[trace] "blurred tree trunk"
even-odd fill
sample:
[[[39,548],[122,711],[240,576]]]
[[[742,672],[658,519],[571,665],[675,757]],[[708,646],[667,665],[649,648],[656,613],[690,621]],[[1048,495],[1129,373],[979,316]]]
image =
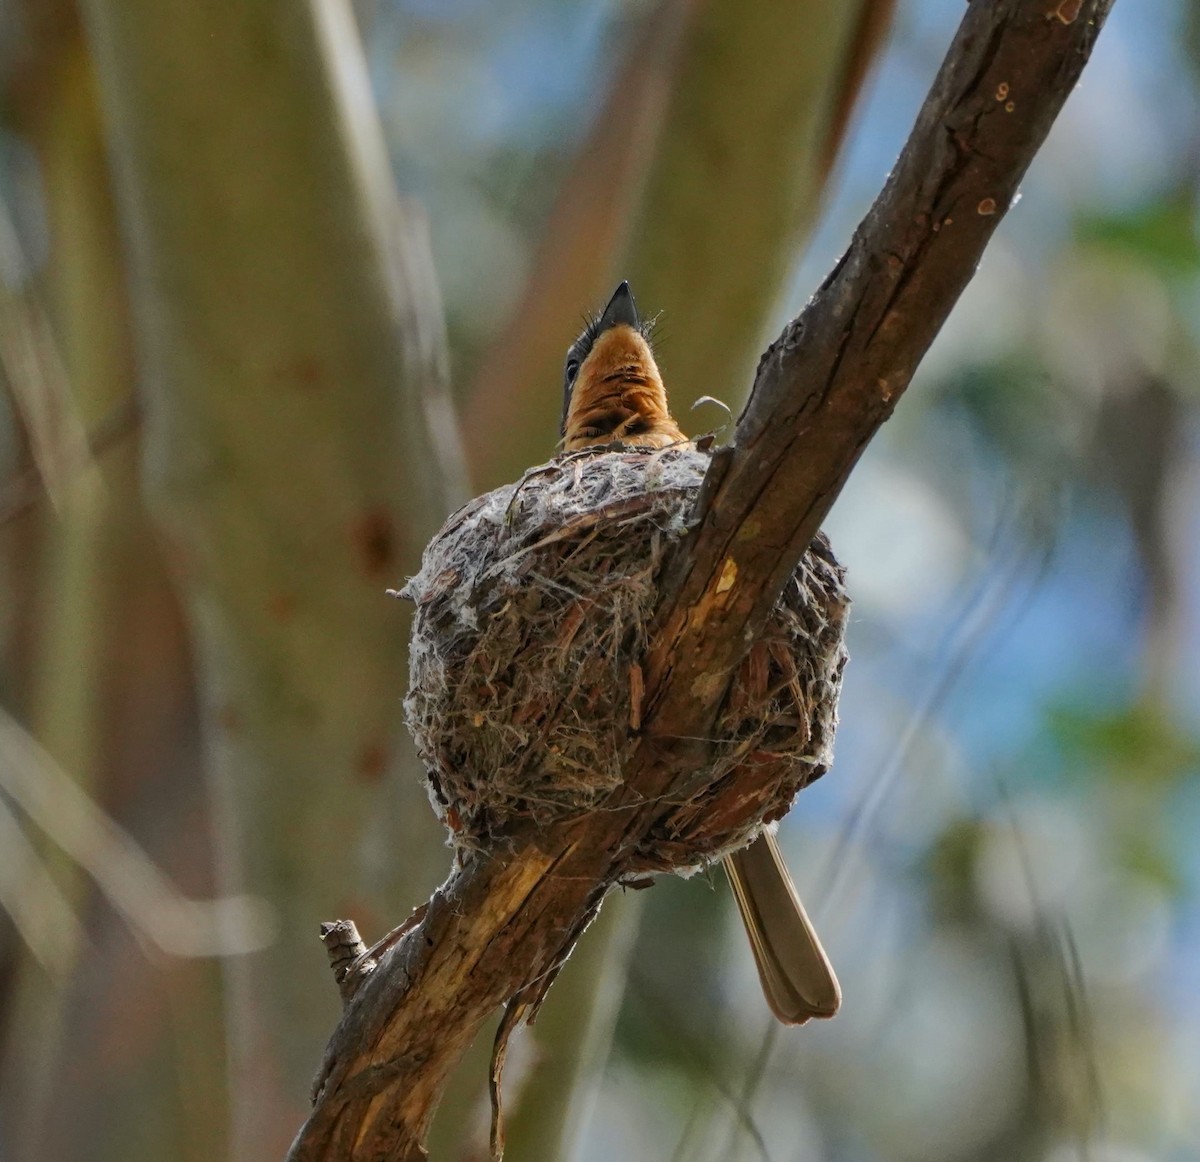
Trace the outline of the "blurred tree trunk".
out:
[[[454,463],[436,354],[437,297],[411,262],[350,13],[343,1],[190,4],[176,0],[89,0],[86,9],[110,129],[132,276],[144,418],[145,481],[186,604],[200,664],[205,736],[216,814],[220,886],[265,895],[280,913],[280,939],[266,952],[226,964],[226,1028],[230,1051],[233,1159],[281,1156],[307,1106],[308,1087],[338,1007],[315,935],[320,919],[354,913],[375,931],[430,888],[430,868],[442,864],[441,840],[400,739],[399,699],[405,687],[405,619],[382,591],[405,572],[452,502],[438,467]]]
[[[17,566],[36,582],[15,608],[27,686],[15,696],[42,743],[83,785],[130,825],[171,872],[197,895],[211,890],[205,814],[199,790],[190,663],[178,611],[141,505],[135,440],[128,431],[123,442],[69,482],[58,509],[25,513],[6,531],[6,547],[24,555]],[[194,962],[152,963],[78,870],[43,842],[43,854],[61,887],[85,918],[86,951],[69,932],[59,933],[55,964],[42,966],[24,952],[5,1003],[6,1033],[2,1066],[3,1121],[13,1158],[126,1158],[133,1142],[144,1155],[198,1160],[219,1154],[224,1136],[223,1049],[214,965]],[[132,380],[126,307],[115,218],[92,71],[69,4],[29,13],[40,18],[26,67],[14,84],[13,117],[40,161],[51,260],[34,286],[43,291],[76,409],[85,426],[99,426],[127,404]]]

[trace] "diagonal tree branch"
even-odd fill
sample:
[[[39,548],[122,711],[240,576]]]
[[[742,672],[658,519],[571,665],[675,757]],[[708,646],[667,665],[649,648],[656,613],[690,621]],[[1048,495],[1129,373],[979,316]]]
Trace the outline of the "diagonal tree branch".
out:
[[[608,809],[583,819],[516,835],[505,852],[469,856],[430,901],[427,911],[363,983],[331,1040],[313,1114],[293,1144],[291,1159],[424,1158],[423,1140],[442,1086],[462,1050],[495,1006],[541,991],[610,886],[628,871],[628,854],[660,815],[659,801],[704,762],[704,736],[726,694],[730,676],[872,435],[889,415],[974,269],[1027,168],[1080,74],[1113,0],[999,0],[971,4],[895,169],[844,256],[809,304],[764,355],[732,446],[715,456],[697,510],[695,527],[673,564],[647,664],[642,740]]]
[[[799,317],[791,322],[763,356],[733,444],[714,461],[696,535],[677,567],[677,590],[660,620],[663,631],[650,662],[656,730],[666,735],[702,734],[724,693],[721,680],[765,621],[767,613],[876,429],[890,416],[918,364],[976,269],[984,248],[1015,197],[1019,183],[1081,72],[1113,0],[1008,0],[991,4],[971,4],[898,162],[847,251]],[[738,570],[736,584],[715,596],[728,561]],[[696,700],[690,693],[711,674],[712,694]]]

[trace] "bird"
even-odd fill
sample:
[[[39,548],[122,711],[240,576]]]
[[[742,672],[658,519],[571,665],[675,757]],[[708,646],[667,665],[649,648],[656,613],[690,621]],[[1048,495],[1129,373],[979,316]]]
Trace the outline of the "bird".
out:
[[[656,448],[689,442],[670,414],[665,388],[649,342],[651,326],[639,319],[628,281],[622,282],[601,314],[590,321],[567,353],[564,372],[564,394],[560,433],[564,452],[610,443]]]
[[[610,444],[657,449],[691,444],[670,413],[666,391],[650,342],[650,326],[640,319],[628,281],[622,281],[601,313],[589,322],[566,354],[560,434],[564,453]],[[839,982],[797,892],[772,831],[764,830],[749,846],[726,857],[723,861],[751,947],[766,1002],[778,1021],[790,1025],[834,1016],[841,1004]]]

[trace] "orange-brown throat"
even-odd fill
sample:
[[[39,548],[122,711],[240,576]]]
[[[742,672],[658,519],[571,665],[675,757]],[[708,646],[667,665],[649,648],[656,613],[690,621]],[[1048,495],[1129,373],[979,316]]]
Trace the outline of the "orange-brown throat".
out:
[[[572,451],[598,444],[617,442],[654,447],[663,447],[686,439],[670,415],[665,389],[650,346],[640,332],[628,324],[620,324],[602,331],[579,369],[571,395],[564,427],[563,449]]]

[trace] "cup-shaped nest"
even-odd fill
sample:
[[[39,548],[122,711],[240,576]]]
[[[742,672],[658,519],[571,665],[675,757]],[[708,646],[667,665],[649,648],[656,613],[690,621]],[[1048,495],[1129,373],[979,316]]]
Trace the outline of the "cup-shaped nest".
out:
[[[406,718],[426,770],[430,796],[456,847],[490,848],[522,820],[544,824],[594,810],[620,785],[641,724],[642,666],[659,594],[662,567],[673,544],[683,535],[710,457],[690,447],[655,451],[607,451],[565,456],[527,472],[521,480],[478,498],[452,515],[425,551],[420,572],[401,590],[415,605]],[[638,870],[688,870],[744,845],[767,823],[784,815],[798,790],[825,772],[831,763],[848,606],[840,567],[820,534],[791,577],[763,632],[739,667],[722,708],[701,770],[690,775],[626,866]]]

